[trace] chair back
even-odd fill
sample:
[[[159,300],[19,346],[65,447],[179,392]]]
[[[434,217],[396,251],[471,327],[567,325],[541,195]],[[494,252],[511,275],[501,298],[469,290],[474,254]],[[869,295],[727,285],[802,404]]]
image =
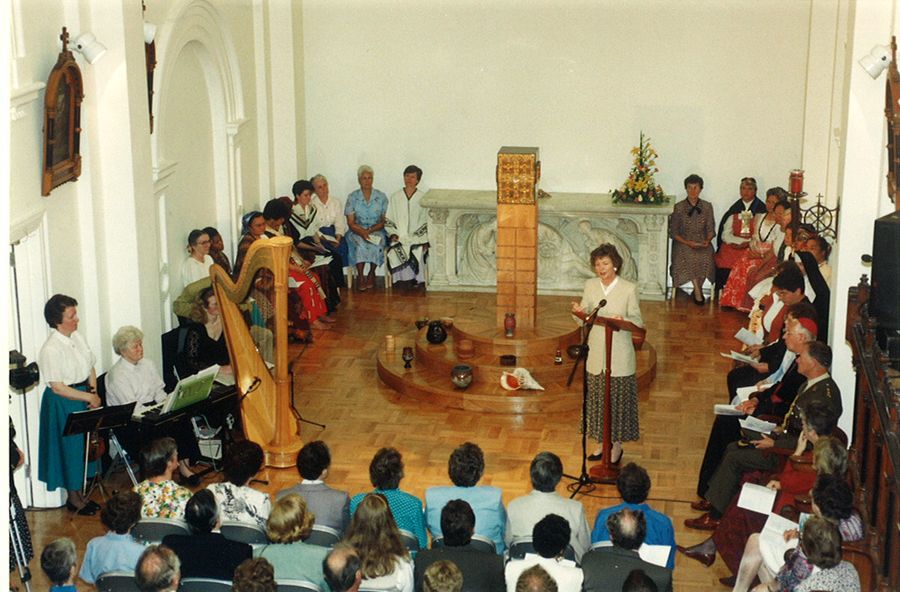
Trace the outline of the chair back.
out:
[[[178,377],[176,367],[179,356],[183,351],[188,329],[188,326],[179,326],[161,335],[162,365],[162,374],[165,385],[165,390],[167,393],[172,391],[178,383]]]
[[[511,542],[509,549],[509,553],[510,559],[524,559],[525,553],[536,553],[533,543],[533,537],[518,537]],[[571,544],[568,544],[564,552],[564,558],[577,563],[577,559],[574,549]]]
[[[417,538],[411,531],[403,529],[399,529],[400,536],[404,543],[406,547],[411,553],[415,553],[419,551],[420,547],[419,542]]]
[[[261,527],[255,524],[233,521],[226,521],[221,524],[221,534],[227,539],[254,545],[266,544],[268,541],[266,531]]]
[[[98,578],[95,584],[98,592],[140,592],[137,585],[134,572],[118,571],[101,574]]]
[[[181,535],[191,535],[190,530],[186,522],[178,519],[160,518],[146,518],[141,520],[132,528],[131,535],[140,542],[146,544],[160,543],[165,536],[170,534]]]
[[[232,588],[232,582],[228,580],[222,580],[210,578],[186,578],[181,581],[180,592],[231,592]]]
[[[478,551],[496,554],[496,545],[491,539],[483,535],[474,534],[468,546],[472,549]],[[439,548],[445,546],[443,537],[438,537],[432,541],[432,548]]]
[[[277,586],[277,592],[323,592],[321,588],[316,584],[312,582],[304,580],[279,580],[276,582]]]
[[[306,543],[329,548],[334,546],[340,539],[340,534],[336,529],[323,525],[314,524],[310,536],[302,542]]]

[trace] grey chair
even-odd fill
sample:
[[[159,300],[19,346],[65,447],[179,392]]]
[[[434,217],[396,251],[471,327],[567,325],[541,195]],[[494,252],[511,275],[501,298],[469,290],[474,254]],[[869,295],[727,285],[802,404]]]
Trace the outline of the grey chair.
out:
[[[419,542],[417,538],[411,531],[403,529],[399,529],[399,532],[404,543],[407,548],[411,553],[415,553],[419,551],[420,547]]]
[[[276,582],[277,586],[277,592],[324,592],[317,584],[304,580],[279,580]]]
[[[513,540],[509,547],[509,558],[517,560],[523,559],[526,553],[536,553],[533,545],[533,541],[532,537],[520,537]],[[577,559],[573,547],[569,543],[564,552],[564,558],[577,563]]]
[[[170,534],[183,535],[191,535],[189,527],[184,520],[164,518],[146,518],[140,520],[133,528],[131,532],[132,536],[140,542],[146,544],[160,543],[164,537]]]
[[[95,584],[98,592],[140,592],[137,585],[134,572],[117,571],[102,574],[98,577]]]
[[[210,578],[186,578],[181,581],[180,592],[231,592],[232,588],[232,582],[228,580],[222,580]]]
[[[335,529],[327,526],[314,524],[310,536],[303,542],[310,544],[326,547],[333,547],[340,539],[340,533]]]
[[[255,524],[233,521],[226,521],[221,524],[221,534],[227,539],[254,545],[262,545],[268,542],[266,531],[261,527]]]
[[[483,535],[474,534],[468,546],[474,550],[495,554],[496,554],[496,545],[491,539]],[[438,537],[432,541],[432,548],[445,547],[443,537]]]

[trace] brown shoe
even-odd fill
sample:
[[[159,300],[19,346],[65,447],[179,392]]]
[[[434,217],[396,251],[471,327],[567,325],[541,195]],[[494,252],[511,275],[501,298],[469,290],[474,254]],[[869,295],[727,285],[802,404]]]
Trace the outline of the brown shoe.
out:
[[[705,499],[701,499],[690,504],[691,509],[700,512],[709,512],[712,508],[711,504]]]
[[[710,531],[714,530],[718,527],[720,520],[711,518],[708,512],[696,518],[690,519],[685,519],[684,524],[689,528]]]
[[[705,553],[692,550],[693,548],[688,548],[678,545],[676,547],[679,552],[690,558],[698,561],[706,567],[710,567],[715,561],[715,553]]]

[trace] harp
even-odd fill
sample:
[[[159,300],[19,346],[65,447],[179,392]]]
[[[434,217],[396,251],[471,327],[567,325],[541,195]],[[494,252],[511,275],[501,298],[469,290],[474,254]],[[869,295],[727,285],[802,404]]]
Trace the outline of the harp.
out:
[[[280,468],[293,466],[302,443],[291,405],[291,390],[288,367],[287,313],[288,309],[288,263],[292,246],[291,238],[276,237],[271,239],[254,241],[248,250],[239,276],[234,282],[222,267],[213,264],[210,272],[214,291],[218,301],[237,391],[241,399],[241,411],[245,435],[264,449],[266,465]],[[258,313],[264,299],[268,315]]]

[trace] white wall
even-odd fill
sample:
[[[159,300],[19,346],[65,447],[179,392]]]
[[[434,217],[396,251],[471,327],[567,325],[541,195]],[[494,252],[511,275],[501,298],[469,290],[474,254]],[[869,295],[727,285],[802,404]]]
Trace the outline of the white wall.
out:
[[[722,2],[718,0],[661,0],[578,2],[558,0],[505,0],[452,2],[439,0],[385,2],[305,0],[303,11],[308,164],[311,172],[328,174],[334,195],[344,195],[355,187],[356,166],[367,162],[376,168],[376,186],[388,192],[400,187],[402,168],[412,161],[423,167],[429,187],[493,189],[496,152],[503,145],[540,146],[542,153],[542,187],[549,191],[607,191],[624,182],[631,160],[629,152],[642,129],[652,137],[660,155],[660,181],[667,192],[683,195],[682,179],[693,171],[706,178],[706,195],[720,212],[736,198],[739,178],[754,175],[762,188],[787,182],[788,170],[800,165],[804,117],[810,1]]]

